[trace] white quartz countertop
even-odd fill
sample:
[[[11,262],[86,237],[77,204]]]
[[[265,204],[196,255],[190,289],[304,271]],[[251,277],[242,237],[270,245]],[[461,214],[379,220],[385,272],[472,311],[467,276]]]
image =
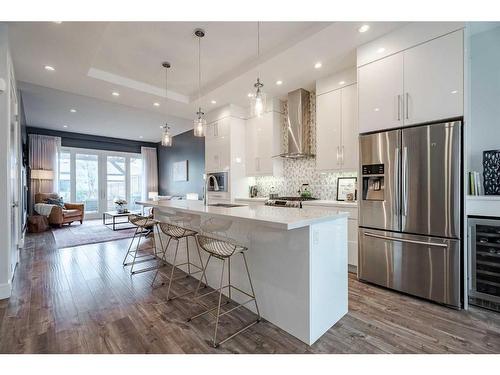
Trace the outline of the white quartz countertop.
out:
[[[357,201],[351,202],[346,201],[326,200],[311,200],[309,201],[304,201],[303,204],[305,206],[313,206],[344,207],[357,208]],[[245,197],[243,198],[239,197],[234,200],[244,202],[265,202],[270,198],[266,197],[257,197],[253,198]]]
[[[153,201],[152,200],[136,202],[140,205],[174,210],[187,213],[229,218],[239,220],[247,220],[258,223],[281,229],[288,230],[305,227],[314,224],[333,220],[343,217],[347,217],[348,213],[341,210],[335,210],[318,207],[306,207],[301,209],[297,208],[276,207],[261,205],[245,205],[241,207],[235,207],[231,208],[212,206],[204,206],[203,201],[179,200],[169,200]]]

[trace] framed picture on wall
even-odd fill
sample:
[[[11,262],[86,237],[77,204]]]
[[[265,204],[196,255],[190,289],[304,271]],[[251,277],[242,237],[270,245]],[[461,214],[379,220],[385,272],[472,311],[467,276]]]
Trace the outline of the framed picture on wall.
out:
[[[357,179],[356,177],[339,177],[337,180],[337,194],[336,199],[339,201],[353,201],[357,199],[356,195]]]
[[[188,160],[185,160],[173,163],[172,176],[173,181],[179,182],[180,181],[188,181]]]

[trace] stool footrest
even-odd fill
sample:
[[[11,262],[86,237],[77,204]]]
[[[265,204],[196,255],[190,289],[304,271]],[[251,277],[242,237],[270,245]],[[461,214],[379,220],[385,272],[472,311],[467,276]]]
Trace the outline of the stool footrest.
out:
[[[165,265],[163,262],[162,264],[150,267],[149,267],[135,271],[131,272],[132,275],[141,273],[146,272],[153,270],[155,270],[165,266]],[[138,263],[137,261],[136,264]]]

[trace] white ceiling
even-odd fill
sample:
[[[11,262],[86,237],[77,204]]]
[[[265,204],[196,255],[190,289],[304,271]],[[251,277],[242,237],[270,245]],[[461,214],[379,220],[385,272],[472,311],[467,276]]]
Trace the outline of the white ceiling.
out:
[[[162,114],[116,103],[112,103],[91,97],[79,95],[23,82],[19,82],[18,86],[21,91],[26,114],[26,120],[29,126],[65,131],[152,142],[158,142],[162,133],[160,127],[167,119],[170,124],[174,124],[172,128],[174,135],[184,132],[192,128],[192,120],[171,116],[166,117]],[[72,114],[71,110],[76,108],[77,112]]]
[[[112,131],[122,128],[122,137],[136,139],[136,132],[124,130],[123,124],[113,123],[116,104],[140,109],[142,119],[148,112],[150,122],[161,120],[166,108],[164,85],[164,70],[160,63],[167,59],[172,65],[169,75],[168,114],[191,120],[199,104],[207,111],[218,106],[230,103],[248,107],[248,94],[252,89],[257,73],[257,65],[268,96],[284,97],[288,91],[301,87],[312,89],[316,79],[355,65],[355,48],[403,25],[395,22],[373,22],[369,31],[362,34],[357,31],[362,22],[261,22],[261,57],[257,61],[256,22],[64,22],[59,24],[50,22],[20,23],[9,23],[9,35],[16,76],[21,81],[78,95],[69,96],[48,90],[46,99],[42,88],[30,90],[31,99],[25,98],[25,109],[31,125],[57,128],[66,118],[55,114],[59,103],[69,104],[68,97],[74,101],[72,107],[83,106],[87,109],[96,108],[96,116],[76,119],[81,110],[69,118],[71,129],[84,133],[107,135],[99,123],[106,123]],[[192,33],[197,26],[205,29],[206,35],[202,42],[202,100],[197,101],[197,39]],[[176,134],[190,126],[179,119],[173,130]],[[45,65],[56,67],[54,73],[43,70]],[[322,69],[313,69],[316,61],[322,61]],[[119,91],[120,97],[111,96],[112,91]],[[275,84],[276,80],[283,80],[281,87]],[[153,107],[155,101],[160,103],[160,107]],[[152,140],[145,132],[144,139]],[[122,113],[128,113],[131,109],[123,109]],[[151,136],[160,139],[160,133]],[[38,100],[45,104],[34,104]]]

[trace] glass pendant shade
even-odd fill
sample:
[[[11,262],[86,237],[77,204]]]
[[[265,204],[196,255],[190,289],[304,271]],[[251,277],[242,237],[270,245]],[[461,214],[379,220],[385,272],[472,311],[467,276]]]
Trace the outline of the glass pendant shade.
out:
[[[193,129],[195,138],[196,137],[204,137],[205,135],[205,129],[207,125],[207,120],[203,117],[204,113],[202,112],[200,107],[196,113],[197,115],[196,119],[194,120],[194,124]]]
[[[205,136],[206,122],[205,118],[203,117],[203,113],[200,108],[198,112],[197,111],[198,116],[194,121],[194,136],[197,137],[203,137]]]
[[[256,92],[252,98],[251,105],[251,112],[253,116],[257,117],[261,117],[264,113],[266,109],[266,94],[262,91],[262,87],[264,86],[260,81],[259,77],[256,84],[253,86],[256,87]]]
[[[165,126],[165,130],[162,136],[161,145],[165,147],[171,147],[172,145],[172,136],[169,131],[169,127],[167,126]]]

